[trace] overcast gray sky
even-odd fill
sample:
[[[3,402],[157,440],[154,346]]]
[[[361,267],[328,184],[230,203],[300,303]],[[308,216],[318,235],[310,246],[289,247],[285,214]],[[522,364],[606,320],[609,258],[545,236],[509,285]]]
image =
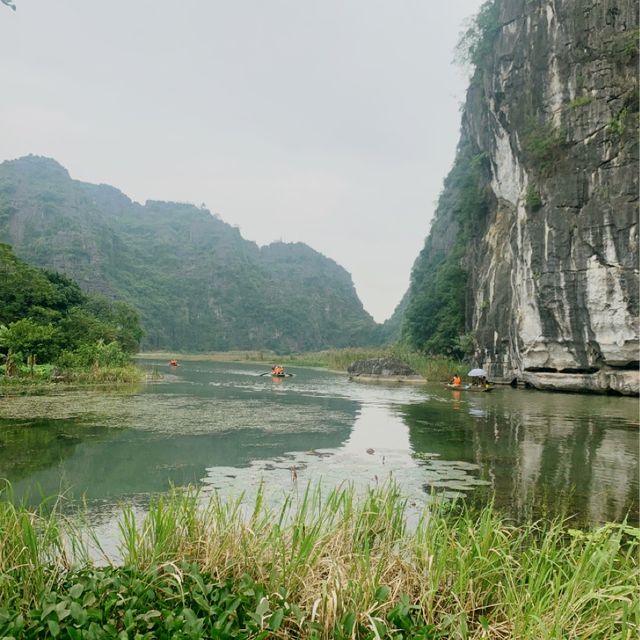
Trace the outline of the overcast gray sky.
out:
[[[389,317],[408,286],[411,266],[422,246],[438,194],[454,157],[467,78],[451,61],[464,20],[475,13],[482,0],[315,0],[55,0],[16,0],[16,13],[0,3],[0,161],[32,153],[56,158],[78,180],[115,185],[134,200],[160,199],[202,203],[230,224],[239,225],[243,237],[260,243],[302,241],[337,261],[351,273],[364,306],[379,322]]]

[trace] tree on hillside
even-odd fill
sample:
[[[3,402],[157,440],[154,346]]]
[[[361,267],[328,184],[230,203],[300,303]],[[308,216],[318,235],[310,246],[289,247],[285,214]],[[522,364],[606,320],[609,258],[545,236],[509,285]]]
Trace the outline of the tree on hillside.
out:
[[[60,343],[60,331],[51,324],[41,325],[28,318],[24,318],[7,326],[0,325],[0,347],[6,348],[10,352],[14,354],[21,354],[24,359],[33,362],[51,362],[57,357],[61,350]]]
[[[108,361],[117,366],[129,359],[128,355],[137,351],[142,332],[137,311],[126,303],[82,293],[78,284],[66,275],[31,266],[18,258],[7,244],[0,244],[0,356],[4,356],[7,365],[11,362],[15,364],[57,363],[62,359],[69,363],[103,362]]]

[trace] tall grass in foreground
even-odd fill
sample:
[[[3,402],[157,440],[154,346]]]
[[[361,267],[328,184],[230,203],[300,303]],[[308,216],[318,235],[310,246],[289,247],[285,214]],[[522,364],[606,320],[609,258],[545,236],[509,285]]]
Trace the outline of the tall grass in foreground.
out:
[[[638,530],[622,524],[609,524],[590,532],[570,531],[562,521],[530,522],[518,528],[507,523],[489,506],[476,513],[458,505],[436,502],[426,509],[415,528],[406,527],[406,501],[391,484],[358,496],[353,488],[340,488],[324,494],[319,487],[306,489],[296,504],[288,498],[280,509],[269,508],[261,491],[249,510],[238,500],[224,501],[215,494],[204,505],[195,491],[176,492],[153,501],[145,518],[137,520],[132,510],[124,506],[120,523],[124,569],[94,570],[93,583],[87,579],[86,568],[73,575],[62,570],[68,566],[55,517],[37,515],[3,504],[0,514],[0,581],[21,589],[21,600],[0,588],[0,626],[20,609],[23,616],[53,589],[81,592],[100,587],[90,601],[109,602],[115,613],[102,625],[117,632],[128,629],[126,619],[143,621],[152,637],[170,637],[180,629],[180,637],[197,637],[184,629],[199,629],[200,637],[239,638],[578,638],[636,638],[638,631]],[[30,618],[41,622],[43,607]],[[139,587],[128,587],[134,575]],[[92,610],[102,620],[97,603]]]
[[[10,598],[17,597],[21,605],[28,607],[36,603],[39,595],[48,587],[52,568],[57,571],[64,571],[69,565],[69,558],[63,542],[62,530],[63,520],[56,512],[56,508],[31,510],[15,505],[11,498],[10,489],[1,491],[0,510],[0,607],[6,607]]]

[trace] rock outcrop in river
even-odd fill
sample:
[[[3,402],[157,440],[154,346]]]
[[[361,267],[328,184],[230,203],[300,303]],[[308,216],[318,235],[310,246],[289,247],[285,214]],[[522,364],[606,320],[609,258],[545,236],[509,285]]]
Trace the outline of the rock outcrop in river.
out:
[[[416,345],[429,347],[446,328],[468,336],[477,362],[498,382],[522,381],[539,388],[638,394],[639,327],[638,320],[638,0],[500,0],[485,4],[467,47],[475,68],[463,113],[461,138],[456,163],[446,182],[425,248],[414,266],[404,331]],[[433,320],[440,312],[444,320],[439,324]]]
[[[424,383],[425,379],[404,362],[396,358],[386,357],[359,360],[354,362],[346,368],[351,380],[365,382],[401,382]]]

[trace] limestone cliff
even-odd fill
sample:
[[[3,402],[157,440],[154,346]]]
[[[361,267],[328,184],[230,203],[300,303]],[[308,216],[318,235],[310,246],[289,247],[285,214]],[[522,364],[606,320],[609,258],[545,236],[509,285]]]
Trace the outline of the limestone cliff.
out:
[[[475,45],[475,70],[464,109],[458,164],[471,156],[481,168],[473,177],[482,196],[472,225],[461,219],[454,206],[443,206],[442,199],[453,198],[445,189],[431,232],[443,243],[443,229],[465,228],[468,236],[459,263],[466,274],[465,325],[473,341],[475,359],[498,381],[520,380],[542,388],[638,393],[638,65],[638,0],[498,0],[485,4],[481,38]],[[412,282],[414,312],[407,324],[419,317],[415,310],[420,288],[421,267],[418,260]],[[456,240],[449,241],[448,253],[456,251]],[[427,238],[426,251],[437,241]]]

